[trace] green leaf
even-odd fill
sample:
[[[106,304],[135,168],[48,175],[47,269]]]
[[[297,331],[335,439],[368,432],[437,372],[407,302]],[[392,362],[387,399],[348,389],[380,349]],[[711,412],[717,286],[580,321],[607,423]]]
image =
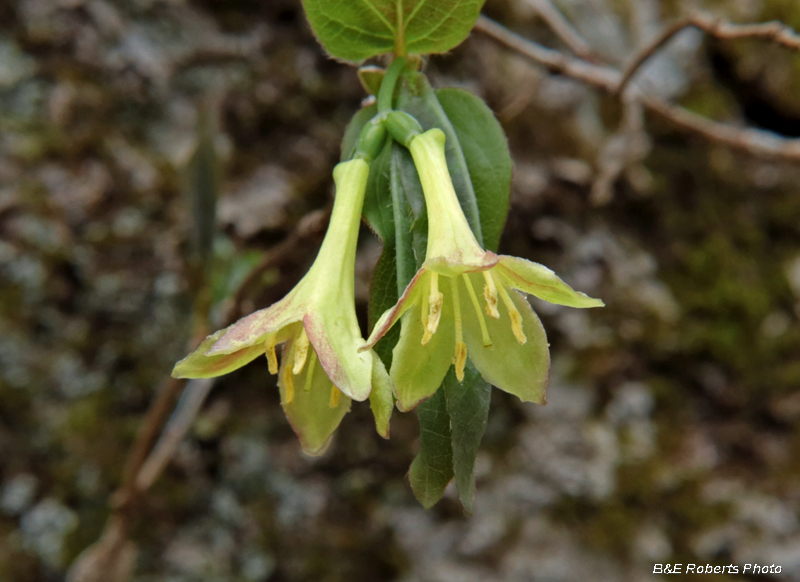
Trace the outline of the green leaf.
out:
[[[310,24],[319,41],[332,56],[349,61],[360,61],[381,54],[393,52],[398,56],[446,52],[461,43],[467,36],[476,21],[485,0],[302,0]]]
[[[436,90],[436,95],[456,134],[466,162],[477,202],[482,230],[484,247],[488,250],[496,251],[508,213],[512,170],[512,162],[506,138],[502,128],[489,107],[479,98],[464,90],[452,88]]]
[[[451,442],[450,416],[447,411],[447,406],[444,390],[439,390],[427,401],[419,405],[418,410],[420,429],[420,452],[412,463],[409,474],[410,483],[415,496],[426,509],[432,507],[442,496],[447,485],[453,477],[453,452]],[[452,368],[448,375],[455,377]]]
[[[475,488],[475,463],[477,452],[487,424],[491,393],[491,385],[485,381],[468,359],[463,381],[458,382],[453,372],[447,375],[443,384],[448,413],[451,420],[453,465],[456,485],[462,505],[467,513],[471,514]]]
[[[407,149],[395,143],[393,147],[390,178],[391,193],[396,245],[398,296],[402,293],[424,261],[424,251],[427,241],[427,221],[421,221],[420,216],[424,211],[424,196],[419,178],[410,153]],[[425,241],[420,244],[421,238]]]
[[[370,288],[370,293],[368,310],[369,328],[370,334],[384,312],[394,306],[398,299],[396,279],[396,269],[394,241],[384,242],[383,251],[374,270]],[[373,348],[385,364],[387,368],[391,366],[392,358],[392,349],[399,339],[400,333],[400,326],[393,326]]]
[[[392,157],[392,141],[388,139],[385,147],[379,156],[371,162],[369,175],[362,212],[366,221],[375,233],[386,243],[394,244],[395,230],[391,195],[390,190],[390,168]]]
[[[372,65],[369,65],[358,68],[358,77],[363,87],[368,94],[377,96],[386,73],[385,69]]]

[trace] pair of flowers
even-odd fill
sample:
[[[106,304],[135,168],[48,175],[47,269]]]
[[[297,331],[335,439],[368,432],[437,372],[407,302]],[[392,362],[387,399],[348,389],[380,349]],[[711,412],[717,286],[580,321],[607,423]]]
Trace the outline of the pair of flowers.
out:
[[[354,300],[354,262],[362,207],[369,173],[369,155],[341,163],[333,170],[336,196],[328,230],[313,266],[292,291],[278,303],[254,313],[207,338],[194,352],[176,365],[172,375],[187,378],[213,377],[228,373],[265,354],[272,374],[277,374],[282,406],[306,453],[320,455],[353,401],[370,400],[378,432],[388,439],[388,423],[395,400],[399,410],[408,411],[437,391],[451,365],[461,381],[468,356],[487,382],[526,401],[544,403],[549,369],[549,351],[544,329],[525,297],[515,289],[558,304],[581,308],[603,306],[602,302],[573,290],[546,267],[523,259],[497,255],[480,247],[459,205],[445,159],[445,134],[437,128],[405,139],[421,181],[427,209],[429,231],[426,260],[394,307],[384,313],[365,342],[356,319]],[[401,336],[394,350],[390,374],[371,348],[400,319]],[[284,343],[279,366],[275,348]]]

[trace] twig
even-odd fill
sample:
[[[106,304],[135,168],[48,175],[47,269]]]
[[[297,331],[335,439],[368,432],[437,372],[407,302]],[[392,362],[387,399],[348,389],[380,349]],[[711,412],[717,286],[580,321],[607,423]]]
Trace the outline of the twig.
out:
[[[609,93],[613,92],[619,81],[620,73],[612,68],[588,63],[576,58],[568,56],[556,50],[547,48],[516,34],[489,18],[482,15],[477,20],[474,30],[480,31],[500,43],[548,69],[553,73],[562,74],[583,82],[596,88]]]
[[[591,62],[596,63],[598,60],[594,51],[550,0],[526,0],[532,6],[555,33],[570,49],[577,56]]]
[[[736,128],[706,118],[679,106],[672,105],[655,96],[643,95],[641,100],[647,110],[667,120],[680,129],[714,142],[754,155],[800,163],[800,140],[784,138],[772,132],[749,128]],[[563,74],[609,94],[616,94],[623,76],[619,71],[609,66],[593,65],[540,45],[517,35],[482,15],[476,23],[475,29],[553,72]]]
[[[128,504],[135,494],[134,485],[138,474],[157,438],[165,420],[173,408],[178,397],[187,382],[181,379],[169,378],[164,383],[159,390],[155,400],[148,411],[143,422],[138,430],[136,438],[128,456],[123,472],[122,484],[114,496],[113,504],[118,507]]]
[[[213,377],[189,381],[184,390],[176,410],[155,447],[137,474],[135,484],[137,492],[144,492],[150,487],[161,473],[171,458],[199,412],[214,383]]]
[[[214,379],[193,380],[189,382],[170,378],[162,386],[148,412],[131,449],[124,469],[122,483],[111,499],[112,510],[101,538],[81,554],[72,564],[67,575],[69,582],[102,582],[125,579],[119,569],[124,567],[128,577],[132,571],[135,548],[128,540],[127,535],[135,508],[143,495],[152,485],[166,466],[188,430],[213,386]],[[232,303],[226,311],[226,325],[235,319],[250,287],[266,270],[278,264],[303,241],[317,235],[324,227],[329,211],[321,210],[307,214],[285,240],[269,251],[239,287]],[[162,427],[167,416],[175,407],[175,401],[183,388],[183,396],[163,433]],[[153,446],[160,433],[162,438]],[[196,338],[190,347],[199,343]]]
[[[759,24],[742,25],[732,24],[718,18],[702,15],[696,13],[679,20],[667,28],[634,56],[633,60],[625,68],[616,93],[621,94],[637,71],[660,49],[685,28],[694,27],[716,38],[730,40],[749,38],[765,39],[790,49],[800,50],[800,36],[791,28],[777,21]]]

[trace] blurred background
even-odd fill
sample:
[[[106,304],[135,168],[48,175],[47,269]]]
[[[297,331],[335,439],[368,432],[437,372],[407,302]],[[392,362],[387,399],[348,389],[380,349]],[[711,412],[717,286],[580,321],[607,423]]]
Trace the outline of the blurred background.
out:
[[[464,517],[453,491],[427,513],[414,501],[405,474],[418,446],[416,415],[395,413],[390,442],[377,437],[367,405],[353,405],[325,457],[305,458],[281,411],[277,388],[263,358],[219,380],[165,472],[138,505],[130,526],[135,582],[390,581],[650,581],[654,563],[773,564],[783,566],[780,577],[714,576],[715,580],[800,579],[800,167],[752,157],[679,132],[658,118],[626,123],[618,101],[564,76],[552,75],[476,32],[462,45],[425,65],[434,85],[465,87],[487,100],[508,134],[515,165],[510,217],[499,250],[547,264],[577,288],[606,301],[605,310],[575,311],[536,302],[552,345],[553,368],[547,406],[524,405],[495,389],[486,437],[478,459],[478,490],[473,517]],[[70,563],[101,536],[129,449],[158,388],[204,326],[220,326],[237,292],[244,312],[273,303],[295,284],[316,255],[332,194],[331,173],[346,124],[365,97],[354,68],[326,58],[308,28],[299,0],[7,0],[0,4],[0,580],[63,581]],[[687,29],[644,68],[648,90],[718,121],[800,136],[800,54],[759,41],[715,41]],[[555,0],[601,61],[620,67],[637,49],[687,8],[703,7],[735,22],[780,21],[800,28],[800,5],[785,0],[678,1]],[[528,0],[488,0],[484,13],[536,42],[567,51]],[[381,243],[363,229],[357,264],[357,306],[364,328],[370,277]],[[251,268],[277,247],[281,251],[241,290]]]

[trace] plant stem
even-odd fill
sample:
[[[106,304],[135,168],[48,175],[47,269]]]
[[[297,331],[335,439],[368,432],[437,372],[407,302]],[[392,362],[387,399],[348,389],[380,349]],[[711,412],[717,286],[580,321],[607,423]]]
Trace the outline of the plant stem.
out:
[[[377,105],[379,114],[386,114],[392,110],[392,105],[395,87],[400,74],[405,67],[407,62],[405,57],[398,57],[392,63],[386,73],[379,92]]]

